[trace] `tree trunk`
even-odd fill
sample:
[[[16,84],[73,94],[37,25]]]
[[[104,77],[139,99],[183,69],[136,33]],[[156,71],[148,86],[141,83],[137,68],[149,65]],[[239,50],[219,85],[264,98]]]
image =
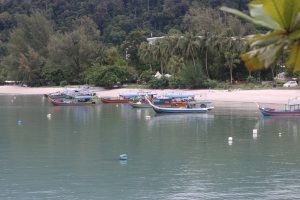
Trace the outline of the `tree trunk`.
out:
[[[161,74],[164,75],[163,68],[163,63],[162,60],[160,64],[161,68]]]
[[[205,64],[206,70],[207,78],[210,79],[208,69],[208,50],[206,47],[205,58]]]
[[[230,67],[230,75],[231,85],[233,82],[233,77],[232,73],[233,69],[234,68]]]

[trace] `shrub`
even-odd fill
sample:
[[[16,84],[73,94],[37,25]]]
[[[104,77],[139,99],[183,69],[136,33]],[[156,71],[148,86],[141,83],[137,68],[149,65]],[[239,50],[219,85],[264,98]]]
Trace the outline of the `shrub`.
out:
[[[184,81],[183,81],[182,77],[175,75],[174,75],[170,77],[169,81],[169,85],[170,87],[175,89],[177,88],[181,88],[185,87]]]
[[[61,82],[64,81],[65,81],[66,76],[62,70],[60,69],[53,69],[45,68],[42,73],[42,78],[47,85],[61,85]]]
[[[66,82],[68,81],[64,80],[60,82],[60,86],[63,87],[64,87],[69,84]]]
[[[192,63],[188,63],[182,70],[181,75],[184,82],[186,86],[189,86],[193,88],[207,88],[207,78],[205,74],[204,75],[202,65],[201,63],[197,63],[197,64],[195,67]]]
[[[216,86],[216,88],[223,89],[230,89],[231,88],[231,84],[227,82],[219,82]]]
[[[246,80],[247,83],[256,83],[257,82],[255,78],[252,76],[248,76]]]
[[[210,79],[208,79],[206,83],[207,87],[210,88],[216,88],[219,83],[218,81]]]
[[[168,87],[169,86],[169,82],[167,78],[163,77],[159,79],[158,79],[154,77],[149,81],[149,87],[155,89],[164,89]]]
[[[109,66],[93,65],[85,74],[85,79],[88,84],[93,84],[97,86],[102,86],[107,88],[111,88],[118,82],[122,83],[127,82],[131,79],[131,75],[125,67],[115,66]]]
[[[145,70],[147,71],[143,71],[140,75],[139,77],[139,81],[147,83],[153,78],[152,73],[152,71],[150,70]]]

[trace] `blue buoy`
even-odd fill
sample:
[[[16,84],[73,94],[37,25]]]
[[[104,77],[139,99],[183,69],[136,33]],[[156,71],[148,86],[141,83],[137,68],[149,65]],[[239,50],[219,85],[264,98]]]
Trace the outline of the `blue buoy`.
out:
[[[128,155],[126,154],[121,154],[119,157],[120,160],[127,160],[128,159]]]

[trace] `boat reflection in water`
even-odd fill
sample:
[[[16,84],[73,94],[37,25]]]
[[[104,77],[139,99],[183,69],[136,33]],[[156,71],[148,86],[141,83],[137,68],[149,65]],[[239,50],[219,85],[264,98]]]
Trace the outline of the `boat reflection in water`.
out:
[[[171,115],[167,114],[155,114],[149,121],[149,125],[159,125],[157,124],[163,125],[180,124],[184,124],[199,123],[207,123],[211,122],[212,123],[214,119],[214,115],[213,114],[203,113],[205,114],[200,113],[202,114],[175,114]]]

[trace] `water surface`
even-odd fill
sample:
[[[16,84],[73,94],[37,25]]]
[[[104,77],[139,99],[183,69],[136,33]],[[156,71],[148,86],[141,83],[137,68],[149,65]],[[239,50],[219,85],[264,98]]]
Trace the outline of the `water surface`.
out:
[[[0,200],[20,199],[24,200],[43,199],[77,200],[86,199],[122,199],[126,200],[143,199],[189,200],[198,199],[295,199],[300,198],[300,142],[298,136],[300,122],[299,118],[262,118],[253,104],[226,103],[216,106],[215,110],[209,114],[157,115],[150,109],[133,109],[127,105],[100,104],[95,106],[79,107],[54,107],[47,100],[38,96],[0,96]],[[128,161],[118,161],[121,153],[128,153]],[[253,139],[252,129],[258,129],[258,137]],[[227,137],[233,137],[233,144],[228,144]],[[47,113],[51,113],[51,119],[47,118]],[[23,123],[16,123],[19,119]]]

